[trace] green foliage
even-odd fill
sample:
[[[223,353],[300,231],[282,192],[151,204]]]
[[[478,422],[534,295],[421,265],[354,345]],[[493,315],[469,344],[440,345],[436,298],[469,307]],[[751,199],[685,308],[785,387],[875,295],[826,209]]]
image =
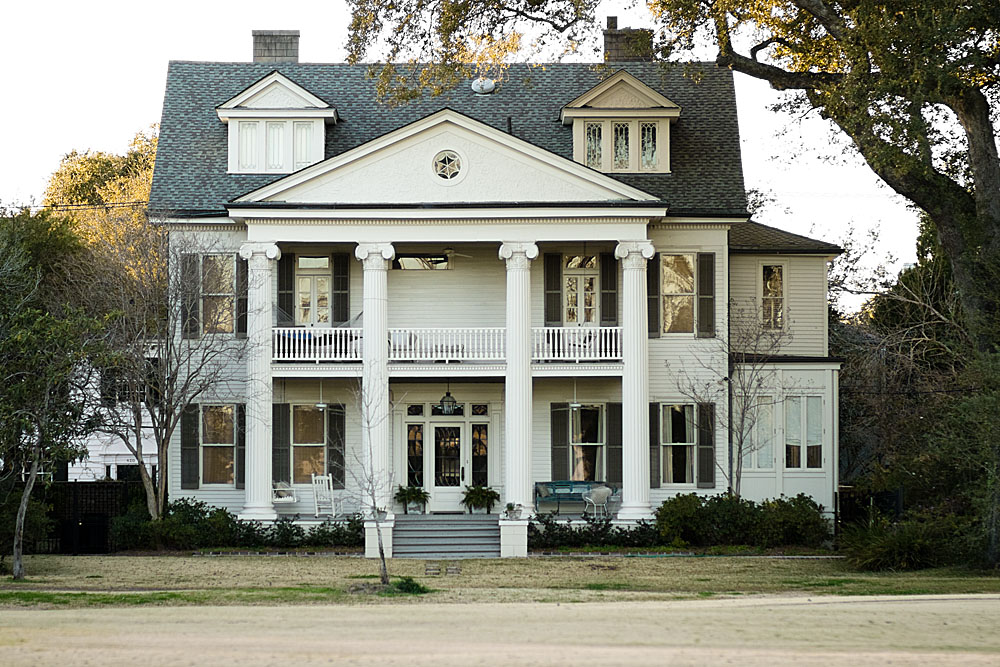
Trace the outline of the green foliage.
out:
[[[430,589],[408,576],[404,576],[397,579],[390,584],[391,592],[399,594],[412,595],[422,595],[430,592]]]
[[[500,494],[495,490],[488,486],[467,486],[463,493],[461,504],[465,506],[470,512],[474,509],[485,509],[487,513],[491,512],[492,508],[500,499]]]
[[[408,505],[412,504],[425,506],[430,499],[430,494],[421,487],[416,487],[412,486],[404,487],[399,485],[393,499],[404,506],[404,513],[408,514]]]
[[[850,566],[860,570],[884,571],[916,570],[963,562],[969,554],[963,547],[970,528],[967,520],[951,515],[936,517],[912,517],[894,524],[874,511],[867,520],[845,528],[840,539],[840,545]]]
[[[144,503],[134,503],[125,515],[111,520],[111,539],[113,548],[120,551],[157,549],[190,550],[205,548],[245,548],[358,547],[364,544],[363,518],[355,514],[343,522],[326,521],[307,530],[295,523],[298,517],[281,516],[267,528],[257,521],[243,521],[224,508],[212,507],[201,501],[182,499],[169,503],[162,520],[151,522]]]
[[[792,498],[783,497],[762,502],[760,519],[756,531],[756,543],[765,548],[787,545],[798,545],[818,548],[830,539],[830,528],[828,520],[823,516],[821,507],[811,498],[802,493]]]
[[[561,522],[555,513],[537,515],[528,525],[528,545],[530,549],[555,549],[563,547],[598,547],[651,548],[659,545],[659,536],[654,524],[640,520],[634,527],[613,526],[610,519],[584,516],[584,524],[572,524],[570,519]]]
[[[0,563],[12,550],[16,515],[21,499],[21,492],[12,492],[4,495],[0,504]],[[45,503],[29,498],[24,525],[24,539],[26,544],[45,539],[49,536],[53,523],[47,513],[49,508]]]

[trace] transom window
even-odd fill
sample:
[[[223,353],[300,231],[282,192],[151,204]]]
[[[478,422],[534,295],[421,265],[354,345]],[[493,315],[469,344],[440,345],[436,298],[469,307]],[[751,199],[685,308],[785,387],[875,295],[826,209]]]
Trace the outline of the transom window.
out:
[[[235,477],[235,409],[233,405],[202,405],[201,432],[202,458],[202,484],[233,484]]]
[[[773,440],[774,436],[774,398],[769,396],[762,396],[757,399],[754,415],[754,423],[750,426],[743,445],[743,470],[772,470],[774,466]]]
[[[762,265],[762,310],[763,328],[768,329],[780,329],[783,325],[783,265]]]
[[[661,424],[661,431],[662,454],[661,459],[663,484],[694,484],[696,431],[695,426],[695,406],[691,404],[662,405]]]
[[[325,467],[326,432],[324,411],[312,405],[294,405],[292,409],[292,482],[298,484],[310,483],[312,474],[324,475]]]
[[[604,405],[579,405],[570,407],[570,479],[576,481],[604,481],[605,473],[605,431],[603,411]]]
[[[693,254],[664,255],[660,257],[661,263],[662,329],[664,333],[690,333],[694,331],[695,279],[695,258]]]
[[[236,281],[235,256],[227,254],[210,254],[202,256],[201,292],[203,327],[204,333],[234,333]]]
[[[822,396],[790,396],[785,399],[785,468],[806,468],[815,469],[822,468],[823,463],[822,458],[823,431],[822,422]]]

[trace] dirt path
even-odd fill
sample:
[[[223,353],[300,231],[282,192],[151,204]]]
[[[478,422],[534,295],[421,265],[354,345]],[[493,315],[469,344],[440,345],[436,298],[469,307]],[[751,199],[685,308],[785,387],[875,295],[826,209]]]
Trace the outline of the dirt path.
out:
[[[777,665],[1000,665],[1000,596],[996,595],[841,598],[760,598],[693,601],[556,604],[445,604],[349,606],[86,608],[67,610],[0,610],[0,665],[212,664],[287,665],[322,663],[357,665],[602,665],[702,665],[706,664]]]

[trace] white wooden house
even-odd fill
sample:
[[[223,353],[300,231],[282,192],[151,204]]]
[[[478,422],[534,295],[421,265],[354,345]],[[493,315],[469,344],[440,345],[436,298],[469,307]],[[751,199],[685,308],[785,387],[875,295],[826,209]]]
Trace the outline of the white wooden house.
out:
[[[430,492],[429,512],[456,513],[466,485],[488,485],[529,514],[535,503],[535,483],[557,480],[602,481],[618,489],[611,510],[620,522],[649,518],[660,502],[678,493],[724,493],[733,463],[725,418],[729,388],[721,381],[715,398],[694,403],[679,386],[681,375],[710,381],[730,374],[727,342],[731,304],[744,303],[787,336],[787,346],[771,360],[776,401],[758,421],[755,450],[743,475],[743,495],[758,499],[805,492],[832,509],[837,481],[837,362],[827,354],[826,267],[839,248],[748,220],[732,74],[709,63],[669,66],[646,61],[512,66],[494,88],[465,85],[394,108],[379,104],[363,66],[298,63],[298,32],[255,32],[254,63],[170,63],[150,207],[165,220],[178,244],[211,238],[212,252],[185,255],[178,267],[190,288],[184,335],[193,345],[210,337],[246,338],[245,382],[230,383],[192,406],[165,463],[172,498],[191,496],[264,522],[288,513],[312,518],[311,474],[329,472],[347,507],[369,507],[357,488],[365,476],[380,481],[378,506],[388,511],[384,532],[390,551],[402,509],[391,500],[397,484],[419,486]],[[526,555],[526,520],[499,521],[503,556]],[[296,502],[275,502],[274,483],[290,484]],[[629,31],[607,30],[610,56],[616,39]]]

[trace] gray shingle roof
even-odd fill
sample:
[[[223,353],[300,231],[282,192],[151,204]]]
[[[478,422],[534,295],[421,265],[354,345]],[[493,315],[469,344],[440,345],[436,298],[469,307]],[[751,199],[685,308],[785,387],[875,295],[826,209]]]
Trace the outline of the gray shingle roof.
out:
[[[788,254],[840,254],[844,250],[837,245],[799,235],[752,221],[732,223],[729,232],[729,251],[734,254],[765,253]]]
[[[271,174],[227,175],[227,126],[219,120],[215,108],[275,69],[336,108],[342,121],[327,128],[325,157],[332,157],[444,108],[450,108],[504,131],[510,116],[514,135],[566,158],[572,158],[572,128],[558,122],[560,108],[602,80],[612,69],[581,63],[512,66],[503,85],[491,96],[475,96],[465,82],[439,97],[425,97],[393,109],[376,103],[373,82],[365,77],[366,67],[342,64],[170,62],[149,208],[181,215],[225,213],[225,202],[283,177]],[[682,107],[682,116],[671,129],[671,174],[615,175],[621,181],[662,198],[673,215],[745,216],[746,206],[732,73],[707,62],[672,67],[654,63],[627,63],[623,68]]]

